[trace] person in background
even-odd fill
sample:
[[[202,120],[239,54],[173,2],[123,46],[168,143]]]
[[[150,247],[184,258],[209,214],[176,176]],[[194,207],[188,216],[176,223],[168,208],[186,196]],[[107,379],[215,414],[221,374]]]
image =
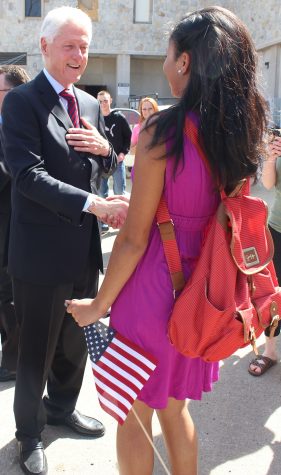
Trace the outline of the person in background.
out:
[[[113,173],[113,189],[114,195],[124,195],[126,188],[126,173],[124,160],[127,153],[129,152],[132,132],[129,124],[124,116],[118,111],[111,110],[112,98],[108,91],[100,91],[97,96],[105,122],[105,132],[108,139],[117,155],[118,164],[116,169]],[[108,181],[108,177],[102,177],[99,192],[103,198],[107,198],[109,192]],[[103,232],[108,231],[109,227],[106,223],[102,223],[101,228]]]
[[[279,285],[281,284],[281,137],[270,134],[271,135],[267,153],[266,153],[262,171],[262,182],[266,189],[270,190],[275,186],[275,191],[273,204],[270,210],[268,221],[274,244],[274,253],[273,260]],[[277,337],[280,333],[281,325],[281,320],[279,320],[278,326],[275,331],[274,335],[270,336],[269,328],[265,329],[265,348],[262,355],[258,355],[250,362],[248,370],[251,375],[256,376],[260,376],[277,363],[278,359],[277,344]]]
[[[19,342],[18,330],[13,299],[13,291],[11,278],[8,273],[5,261],[5,252],[7,247],[11,210],[11,179],[5,164],[1,142],[1,133],[0,136],[0,329],[2,349],[2,357],[0,369],[0,382],[8,381],[16,379],[16,373],[18,354],[18,340]],[[13,88],[29,81],[29,78],[25,70],[19,66],[11,65],[0,66],[0,128],[2,122],[1,111],[4,98],[9,91]]]
[[[135,153],[136,147],[138,140],[140,131],[145,120],[154,113],[159,111],[158,105],[155,99],[149,97],[145,97],[143,98],[142,98],[139,104],[139,110],[140,116],[139,123],[135,125],[132,132],[131,143],[131,149],[132,153]]]
[[[229,194],[241,180],[256,175],[264,149],[264,135],[266,127],[266,103],[259,91],[257,80],[257,55],[250,35],[242,21],[231,12],[221,7],[208,7],[186,15],[172,30],[163,68],[173,95],[179,99],[177,104],[149,118],[140,133],[135,161],[133,185],[128,216],[115,241],[105,278],[96,299],[69,300],[67,310],[81,326],[98,321],[111,305],[111,326],[134,343],[138,344],[158,361],[157,367],[135,401],[133,407],[146,430],[146,434],[131,410],[123,425],[117,428],[117,450],[120,474],[125,475],[151,475],[153,471],[153,450],[147,436],[152,439],[152,415],[157,412],[167,447],[172,475],[197,475],[197,442],[196,431],[186,403],[186,399],[200,399],[204,391],[211,391],[213,382],[218,379],[218,363],[208,363],[198,358],[185,358],[171,345],[167,335],[167,326],[174,303],[173,288],[155,215],[161,197],[164,193],[174,226],[186,281],[195,268],[208,222],[217,210],[221,187]],[[188,132],[190,128],[194,133],[193,138],[202,144],[207,159],[202,159]]]
[[[11,179],[4,162],[3,150],[1,143],[1,133],[0,136],[0,330],[2,349],[2,357],[0,369],[0,382],[3,382],[16,379],[16,373],[18,350],[18,328],[16,320],[13,298],[12,285],[11,278],[7,272],[5,260],[5,251],[7,246],[11,209]],[[22,84],[27,83],[30,79],[26,72],[22,67],[15,65],[8,65],[4,66],[0,66],[0,128],[2,121],[1,114],[2,104],[5,96],[11,89]]]
[[[103,119],[98,101],[90,95],[74,86],[86,68],[92,33],[92,23],[90,17],[80,9],[71,7],[60,7],[49,11],[42,23],[40,35],[40,45],[44,63],[44,68],[35,79],[10,91],[5,98],[2,109],[2,133],[5,159],[12,176],[12,208],[8,260],[8,270],[12,277],[16,314],[20,329],[19,350],[14,406],[20,465],[25,474],[47,475],[47,465],[41,435],[46,422],[52,425],[65,425],[83,436],[102,437],[105,431],[103,424],[94,418],[85,416],[75,409],[81,386],[87,357],[87,351],[84,333],[66,313],[64,303],[67,297],[95,296],[97,291],[99,270],[103,270],[100,236],[97,219],[108,214],[119,215],[121,222],[126,218],[127,204],[118,200],[109,202],[98,196],[100,177],[114,171],[117,161],[115,152],[105,136]],[[47,382],[46,395],[42,398]]]

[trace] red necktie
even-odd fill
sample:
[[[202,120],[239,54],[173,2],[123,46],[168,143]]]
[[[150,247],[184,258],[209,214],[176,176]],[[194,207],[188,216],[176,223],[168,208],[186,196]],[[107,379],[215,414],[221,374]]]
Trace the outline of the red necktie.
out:
[[[70,93],[69,90],[65,89],[59,93],[60,96],[67,100],[68,104],[68,113],[72,121],[73,125],[76,129],[80,127],[80,122],[79,117],[77,104],[75,96]]]

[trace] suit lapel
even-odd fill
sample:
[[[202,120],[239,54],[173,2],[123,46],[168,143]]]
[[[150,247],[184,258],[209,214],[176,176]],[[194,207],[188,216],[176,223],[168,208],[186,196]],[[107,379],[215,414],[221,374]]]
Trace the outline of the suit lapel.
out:
[[[62,123],[66,130],[73,127],[72,122],[67,112],[61,103],[57,94],[47,79],[44,73],[42,71],[35,79],[35,84],[41,96],[42,101],[51,113]]]
[[[73,87],[73,89],[76,99],[78,108],[79,116],[79,117],[83,117],[85,113],[85,108],[82,96],[80,93],[80,92],[79,88]]]
[[[93,107],[89,107],[89,101],[83,92],[78,88],[74,87],[73,89],[75,94],[78,106],[79,116],[79,117],[83,117],[94,126],[98,127],[97,121],[95,121],[95,117],[93,114]]]

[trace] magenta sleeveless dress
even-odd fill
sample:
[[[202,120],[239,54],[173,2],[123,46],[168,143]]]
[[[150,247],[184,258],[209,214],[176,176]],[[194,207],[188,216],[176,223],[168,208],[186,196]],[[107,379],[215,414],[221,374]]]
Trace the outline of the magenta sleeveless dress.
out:
[[[111,325],[118,331],[156,357],[158,361],[158,366],[142,390],[138,398],[152,408],[161,410],[167,406],[168,398],[172,397],[178,400],[183,400],[187,398],[196,400],[201,399],[203,391],[211,391],[213,382],[218,380],[218,363],[207,363],[199,358],[187,358],[178,353],[169,341],[167,334],[167,325],[174,301],[171,280],[156,222],[153,222],[147,249],[134,272],[120,293],[112,306],[111,317]],[[167,160],[164,190],[165,196],[171,216],[174,222],[177,241],[181,256],[185,277],[188,278],[193,270],[200,251],[204,229],[210,218],[215,212],[219,202],[218,194],[214,192],[214,185],[209,173],[194,147],[186,136],[184,143],[184,167],[180,166],[175,179],[173,177],[173,159]],[[196,124],[196,116],[190,113],[189,118]]]

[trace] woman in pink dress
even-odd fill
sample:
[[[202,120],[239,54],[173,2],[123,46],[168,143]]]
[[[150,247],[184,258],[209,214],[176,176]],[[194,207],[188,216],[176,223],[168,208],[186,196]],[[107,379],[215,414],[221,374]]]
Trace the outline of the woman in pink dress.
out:
[[[169,342],[167,335],[167,325],[174,301],[170,276],[155,218],[160,197],[164,192],[173,221],[186,280],[190,276],[198,258],[206,225],[218,206],[220,186],[229,193],[242,178],[255,175],[261,157],[266,120],[265,103],[258,90],[256,82],[256,54],[250,36],[242,22],[228,10],[218,7],[210,7],[189,14],[175,26],[170,37],[164,68],[173,95],[180,99],[176,105],[151,117],[140,134],[134,172],[134,180],[127,220],[116,238],[105,279],[95,300],[70,301],[68,309],[80,326],[95,322],[112,306],[111,325],[123,335],[143,348],[158,359],[158,366],[134,403],[134,408],[147,432],[152,437],[151,419],[155,409],[163,431],[173,475],[197,475],[197,447],[196,432],[186,404],[186,398],[200,399],[203,391],[210,391],[213,383],[218,379],[218,363],[207,363],[198,358],[190,359],[180,355]],[[120,474],[125,475],[151,475],[153,470],[153,451],[134,413],[130,412],[123,426],[117,426],[117,449]],[[185,123],[191,120],[197,128],[208,162],[208,169],[185,133]]]

